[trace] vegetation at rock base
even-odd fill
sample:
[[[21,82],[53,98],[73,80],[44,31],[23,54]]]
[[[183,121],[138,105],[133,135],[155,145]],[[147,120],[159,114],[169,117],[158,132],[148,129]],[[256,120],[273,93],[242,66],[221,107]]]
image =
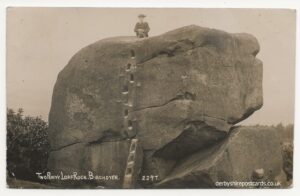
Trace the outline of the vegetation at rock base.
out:
[[[47,137],[48,137],[48,124],[43,120],[39,117],[32,117],[23,115],[23,109],[20,108],[17,112],[11,109],[7,109],[7,178],[14,178],[31,181],[40,181],[37,177],[36,172],[43,172],[47,171],[47,163],[48,155],[50,147]]]
[[[283,154],[283,161],[284,159],[283,165],[283,169],[287,176],[287,180],[289,181],[293,179],[293,144],[291,143],[286,143],[288,142],[284,143],[283,144],[282,148]]]

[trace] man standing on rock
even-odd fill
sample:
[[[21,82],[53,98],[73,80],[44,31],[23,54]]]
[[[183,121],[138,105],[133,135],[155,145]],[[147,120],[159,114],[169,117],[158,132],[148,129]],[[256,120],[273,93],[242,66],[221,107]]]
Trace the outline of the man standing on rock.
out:
[[[144,22],[144,18],[147,16],[143,14],[140,14],[139,16],[138,14],[139,22],[136,23],[134,30],[136,34],[137,37],[139,38],[143,38],[148,37],[148,33],[150,30],[149,26],[147,22]]]

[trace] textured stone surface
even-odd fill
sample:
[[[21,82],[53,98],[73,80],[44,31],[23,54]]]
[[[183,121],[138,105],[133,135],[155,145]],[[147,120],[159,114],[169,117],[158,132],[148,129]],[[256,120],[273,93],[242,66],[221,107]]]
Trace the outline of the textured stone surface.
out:
[[[144,187],[146,188],[150,188],[154,185],[153,184],[162,180],[171,172],[174,167],[176,163],[176,161],[172,159],[165,159],[154,156],[153,155],[155,151],[144,151],[144,156],[142,168],[140,175],[140,177],[138,183]]]
[[[121,141],[107,142],[91,144],[80,143],[69,146],[56,151],[52,151],[49,158],[48,165],[49,168],[53,174],[62,172],[67,175],[70,175],[76,172],[80,175],[88,175],[89,171],[93,172],[94,176],[98,175],[101,176],[117,176],[117,179],[107,180],[84,180],[82,181],[78,180],[59,181],[59,185],[63,183],[67,186],[83,186],[85,185],[90,187],[103,186],[107,188],[122,188],[123,180],[124,175],[128,157],[130,145],[130,140],[125,140]],[[139,173],[138,171],[141,167],[143,154],[142,150],[139,145],[136,152],[137,156],[136,156],[134,172],[133,178],[136,179]]]
[[[122,106],[123,102],[122,94],[124,82],[123,71],[128,63],[132,63],[132,55],[135,56],[136,69],[134,81],[131,87],[135,89],[134,101],[132,105],[136,118],[137,134],[142,143],[144,149],[158,149],[165,145],[181,134],[186,124],[192,121],[200,121],[227,133],[231,125],[244,119],[262,106],[262,63],[255,56],[259,50],[258,42],[253,36],[246,34],[230,34],[222,31],[194,26],[187,26],[158,36],[145,39],[139,39],[131,37],[120,37],[102,40],[88,46],[79,51],[59,74],[54,90],[52,104],[49,118],[51,147],[55,149],[77,142],[90,142],[112,137],[119,138],[127,137],[121,132],[124,130]]]
[[[259,180],[276,182],[278,176],[282,175],[282,168],[283,166],[281,148],[280,144],[281,140],[281,134],[278,130],[268,127],[247,127],[235,128],[225,140],[209,148],[200,151],[180,161],[168,176],[162,181],[156,184],[156,187],[179,188],[200,188],[215,187],[215,182],[231,181],[248,182],[253,181],[253,174],[258,171],[260,172]]]
[[[134,37],[118,37],[106,39],[96,42],[82,49],[72,57],[68,64],[59,74],[54,88],[51,108],[49,116],[49,136],[52,152],[49,161],[50,168],[56,171],[69,168],[85,171],[93,167],[97,172],[96,164],[108,168],[107,161],[112,159],[113,166],[112,170],[103,170],[119,173],[123,168],[125,159],[127,155],[126,138],[137,138],[143,150],[152,153],[145,161],[142,173],[156,170],[159,175],[166,176],[170,171],[166,165],[182,160],[187,156],[223,140],[227,135],[232,126],[246,118],[263,105],[262,92],[262,62],[255,57],[259,50],[259,45],[255,37],[248,34],[230,34],[223,31],[191,25],[174,30],[161,35],[144,39],[138,39]],[[77,153],[73,162],[69,164],[72,154]],[[152,167],[148,161],[157,163]]]

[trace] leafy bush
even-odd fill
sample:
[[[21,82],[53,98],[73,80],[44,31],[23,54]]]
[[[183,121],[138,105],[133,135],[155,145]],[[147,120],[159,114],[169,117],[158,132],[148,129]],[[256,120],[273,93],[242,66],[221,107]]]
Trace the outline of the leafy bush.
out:
[[[50,146],[49,145],[47,137],[48,131],[48,124],[39,117],[35,117],[23,116],[23,109],[20,109],[16,112],[11,109],[7,109],[7,171],[8,177],[14,177],[20,179],[35,181],[39,181],[36,175],[36,172],[44,172],[46,171],[48,155]]]
[[[293,179],[293,147],[294,149],[293,144],[289,143],[283,143],[282,147],[283,153],[283,169],[287,176],[287,179],[288,181]]]

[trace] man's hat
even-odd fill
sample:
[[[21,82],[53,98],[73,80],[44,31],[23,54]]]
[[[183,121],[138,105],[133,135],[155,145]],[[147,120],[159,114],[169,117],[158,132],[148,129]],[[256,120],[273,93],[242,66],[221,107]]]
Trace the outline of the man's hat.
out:
[[[143,18],[147,16],[143,14],[139,14],[138,17],[139,18]]]

